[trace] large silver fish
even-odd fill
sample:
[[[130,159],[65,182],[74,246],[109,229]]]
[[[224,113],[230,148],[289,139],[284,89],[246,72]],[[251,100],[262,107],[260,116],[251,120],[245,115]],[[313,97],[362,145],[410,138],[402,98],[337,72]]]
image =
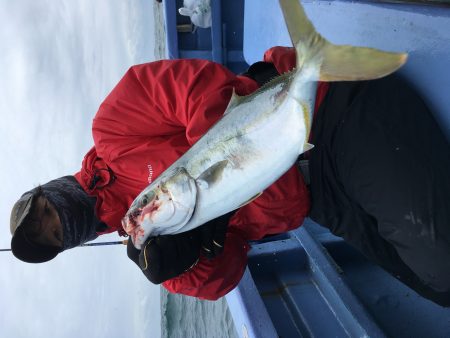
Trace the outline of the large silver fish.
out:
[[[367,80],[382,77],[396,71],[406,60],[406,54],[385,52],[369,48],[333,45],[318,34],[306,15],[298,0],[279,0],[292,42],[296,49],[297,63],[295,70],[277,77],[254,93],[244,97],[233,95],[223,117],[188,151],[166,170],[135,199],[122,222],[124,229],[130,236],[135,246],[139,249],[149,236],[180,233],[197,227],[212,219],[236,209],[252,200],[287,171],[293,165],[300,154],[312,148],[307,142],[311,126],[317,81]]]

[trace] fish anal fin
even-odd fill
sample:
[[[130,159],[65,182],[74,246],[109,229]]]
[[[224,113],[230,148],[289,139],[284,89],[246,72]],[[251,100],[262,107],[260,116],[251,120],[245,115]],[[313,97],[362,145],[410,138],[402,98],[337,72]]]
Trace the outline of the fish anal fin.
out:
[[[202,189],[207,189],[211,185],[218,181],[221,177],[223,172],[229,161],[227,160],[223,160],[218,162],[217,162],[211,166],[202,173],[200,175],[196,180],[198,186]]]
[[[314,149],[314,145],[309,143],[305,143],[303,149],[301,153],[307,152],[308,151],[312,149],[313,147]]]
[[[262,195],[262,192],[257,193],[256,195],[252,197],[248,200],[240,205],[239,208],[244,206],[252,202],[258,198],[258,197]]]

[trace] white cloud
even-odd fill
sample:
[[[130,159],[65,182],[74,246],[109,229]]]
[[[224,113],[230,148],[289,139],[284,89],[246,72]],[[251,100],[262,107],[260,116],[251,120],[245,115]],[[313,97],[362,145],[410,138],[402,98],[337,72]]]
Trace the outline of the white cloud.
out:
[[[23,192],[51,179],[75,172],[79,169],[83,155],[92,145],[90,124],[99,105],[130,65],[153,60],[154,29],[152,22],[153,1],[135,0],[39,0],[0,1],[0,42],[2,49],[0,56],[0,114],[1,154],[0,177],[2,189],[0,208],[0,248],[10,247],[9,212],[14,202]],[[104,337],[147,336],[143,327],[151,326],[159,334],[159,322],[147,322],[159,317],[151,313],[159,311],[159,288],[152,287],[142,274],[126,256],[125,247],[78,248],[65,252],[49,263],[32,265],[17,261],[8,253],[0,253],[1,272],[0,277],[0,335],[6,337]],[[136,318],[142,319],[139,325],[135,326]]]

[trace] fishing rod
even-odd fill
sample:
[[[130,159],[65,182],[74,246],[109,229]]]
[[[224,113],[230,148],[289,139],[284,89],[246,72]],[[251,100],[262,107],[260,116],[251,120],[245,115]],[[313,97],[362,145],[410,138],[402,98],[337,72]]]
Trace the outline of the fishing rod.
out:
[[[79,245],[79,246],[83,247],[94,246],[102,246],[115,245],[120,244],[127,245],[128,241],[129,240],[120,240],[122,241],[117,241],[101,242],[87,243]],[[6,249],[0,249],[0,253],[2,251],[11,251],[10,247]]]

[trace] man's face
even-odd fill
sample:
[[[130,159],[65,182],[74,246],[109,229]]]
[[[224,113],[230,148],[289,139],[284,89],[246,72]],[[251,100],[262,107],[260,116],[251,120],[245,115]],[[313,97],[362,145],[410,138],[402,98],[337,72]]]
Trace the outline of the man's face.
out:
[[[34,243],[49,246],[53,246],[61,248],[63,243],[63,228],[58,213],[52,204],[43,196],[39,196],[36,201],[28,222],[24,224],[26,236]]]

